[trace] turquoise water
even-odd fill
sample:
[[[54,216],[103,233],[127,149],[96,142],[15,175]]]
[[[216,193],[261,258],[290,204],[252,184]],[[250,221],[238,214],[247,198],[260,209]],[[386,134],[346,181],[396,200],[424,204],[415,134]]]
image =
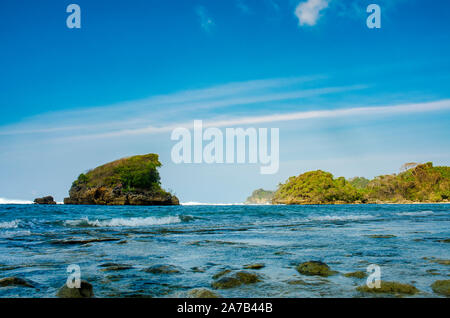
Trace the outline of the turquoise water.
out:
[[[369,263],[381,266],[381,279],[414,284],[421,292],[414,297],[437,297],[429,287],[434,280],[449,279],[449,265],[430,262],[429,258],[450,259],[450,244],[441,241],[450,238],[450,204],[425,205],[347,205],[325,206],[247,206],[243,205],[147,207],[0,205],[0,278],[14,276],[30,280],[36,288],[16,287],[0,287],[0,297],[54,297],[57,290],[65,283],[67,277],[66,268],[74,263],[81,267],[81,278],[92,283],[96,297],[184,297],[189,289],[199,287],[210,288],[214,274],[224,269],[241,270],[246,263],[265,263],[265,268],[253,271],[263,278],[260,283],[217,291],[224,297],[363,297],[354,287],[365,283],[365,279],[347,278],[343,273],[359,270],[365,271]],[[311,260],[321,260],[340,273],[326,278],[300,275],[295,269],[296,264]],[[181,272],[176,274],[151,274],[142,270],[156,264],[175,265]],[[118,271],[105,271],[101,264],[116,263],[132,267]],[[301,279],[304,285],[293,285],[286,282]],[[390,238],[374,238],[370,235],[396,235]]]

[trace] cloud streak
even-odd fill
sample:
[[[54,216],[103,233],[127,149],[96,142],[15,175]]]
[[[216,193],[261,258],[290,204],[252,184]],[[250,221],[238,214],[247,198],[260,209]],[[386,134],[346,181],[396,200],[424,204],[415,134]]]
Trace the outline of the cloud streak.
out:
[[[428,112],[444,110],[450,110],[450,99],[446,99],[432,102],[403,104],[399,105],[378,106],[370,107],[360,107],[330,110],[309,111],[301,112],[294,112],[282,114],[272,114],[261,116],[253,116],[223,120],[204,121],[203,127],[231,127],[241,125],[241,126],[272,123],[290,121],[314,119],[321,119],[343,117],[370,116],[385,115],[391,116],[395,115]],[[188,128],[192,127],[192,121],[160,127],[150,126],[137,129],[129,129],[108,133],[73,137],[69,139],[81,140],[86,139],[107,138],[127,136],[147,134],[153,134],[169,132],[178,127],[183,127]]]

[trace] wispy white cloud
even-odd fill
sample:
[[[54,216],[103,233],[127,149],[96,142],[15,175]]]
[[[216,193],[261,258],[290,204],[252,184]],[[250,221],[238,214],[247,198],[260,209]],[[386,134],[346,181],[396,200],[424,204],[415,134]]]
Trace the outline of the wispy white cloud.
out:
[[[295,15],[296,15],[299,21],[299,26],[307,25],[312,26],[316,24],[320,16],[321,11],[327,8],[330,0],[308,0],[305,2],[300,2],[297,6],[295,11]]]
[[[202,109],[212,109],[241,105],[248,105],[263,102],[276,101],[347,91],[358,88],[352,87],[329,87],[314,89],[286,90],[292,86],[327,78],[322,75],[256,80],[240,82],[234,82],[202,89],[187,90],[164,95],[159,95],[148,98],[99,107],[66,111],[44,114],[25,120],[21,123],[0,127],[0,136],[43,133],[61,133],[73,131],[83,131],[87,133],[91,130],[102,130],[123,129],[134,126],[148,124],[150,120],[160,122],[164,116],[172,116],[175,112],[178,118],[182,112],[190,112]],[[285,91],[279,93],[270,93],[271,90],[280,88]]]
[[[212,18],[205,7],[200,5],[195,8],[195,11],[199,19],[202,29],[207,32],[211,32],[215,24]]]
[[[390,116],[402,114],[406,114],[437,111],[442,110],[450,110],[450,99],[431,102],[394,105],[367,107],[358,107],[341,109],[295,112],[280,114],[274,113],[267,115],[259,116],[239,117],[223,120],[214,120],[205,121],[203,127],[229,127],[282,122],[290,121],[327,118],[348,117],[367,116],[386,115]],[[116,137],[149,134],[153,134],[169,132],[178,127],[183,127],[187,128],[192,127],[192,122],[185,122],[183,123],[173,124],[166,126],[151,126],[135,129],[129,129],[106,133],[71,137],[70,139],[74,139],[78,140]]]

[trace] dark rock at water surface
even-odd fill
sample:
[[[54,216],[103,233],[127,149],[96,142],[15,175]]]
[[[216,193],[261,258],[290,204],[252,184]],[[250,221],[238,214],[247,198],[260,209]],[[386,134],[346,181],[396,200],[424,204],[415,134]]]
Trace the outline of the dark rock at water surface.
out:
[[[53,200],[55,199],[51,196],[47,196],[40,198],[36,198],[34,201],[35,204],[46,205],[54,205],[57,203]]]
[[[90,298],[94,296],[93,287],[89,282],[82,280],[81,280],[80,284],[80,288],[69,288],[65,283],[58,291],[56,295],[57,297],[62,298]]]

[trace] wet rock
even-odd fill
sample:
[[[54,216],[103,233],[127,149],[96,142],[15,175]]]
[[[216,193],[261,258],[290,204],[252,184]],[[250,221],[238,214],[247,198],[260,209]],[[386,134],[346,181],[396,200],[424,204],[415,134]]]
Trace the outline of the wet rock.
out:
[[[51,196],[47,196],[40,198],[36,198],[34,201],[35,204],[46,205],[54,205],[57,203],[53,200],[55,199]]]
[[[328,265],[320,261],[309,261],[301,264],[296,267],[297,271],[301,274],[306,275],[310,275],[324,276],[324,277],[332,275],[336,273],[330,269]]]
[[[303,280],[290,280],[286,282],[288,283],[286,284],[293,285],[308,285],[308,283]]]
[[[145,272],[155,274],[171,274],[180,273],[180,270],[176,267],[172,265],[163,265],[157,264],[159,265],[154,265],[144,270]]]
[[[366,285],[363,285],[356,288],[358,291],[368,293],[377,293],[398,294],[404,294],[411,295],[415,294],[420,291],[415,287],[413,285],[400,283],[396,282],[391,282],[381,281],[380,284],[380,288],[370,288]]]
[[[5,277],[7,278],[0,279],[0,287],[16,286],[25,287],[34,288],[33,284],[30,282],[24,279],[17,277]]]
[[[65,284],[59,289],[56,295],[57,297],[64,298],[90,298],[94,296],[93,290],[93,286],[91,284],[86,281],[82,280],[80,284],[80,288],[70,288]]]
[[[51,241],[51,244],[60,245],[74,245],[81,244],[81,245],[90,243],[99,242],[103,242],[120,241],[120,239],[116,238],[94,238],[90,239],[81,239],[61,240],[57,240]]]
[[[450,265],[450,260],[434,258],[426,258],[426,257],[423,259],[427,260],[432,263],[435,263],[443,265]]]
[[[393,238],[397,236],[389,234],[385,235],[381,235],[375,234],[377,235],[368,235],[368,237],[373,238]]]
[[[192,267],[191,270],[194,272],[198,273],[202,273],[206,271],[204,268],[195,266],[196,267]]]
[[[100,265],[100,267],[104,267],[100,270],[103,271],[116,271],[132,269],[133,268],[131,265],[125,264],[107,263]]]
[[[253,264],[250,264],[244,265],[243,269],[260,269],[265,267],[265,264],[263,263],[257,263]]]
[[[193,289],[188,292],[188,297],[191,298],[218,298],[222,297],[218,294],[208,289],[204,288],[195,288],[197,289]]]
[[[438,242],[443,243],[450,243],[450,239],[445,239],[441,240],[436,241]]]
[[[227,289],[237,287],[241,285],[244,285],[256,283],[262,280],[260,278],[257,274],[243,271],[241,271],[234,274],[221,277],[220,279],[212,283],[212,287],[216,289]]]
[[[343,275],[346,277],[352,277],[362,279],[366,277],[367,276],[366,272],[362,271],[354,271],[356,272],[352,272],[346,273]]]
[[[435,281],[431,286],[432,289],[435,293],[447,296],[447,297],[450,296],[450,280],[437,280],[439,281]]]
[[[229,269],[225,269],[219,272],[212,276],[214,277],[211,278],[216,279],[217,279],[231,272],[231,270]]]

